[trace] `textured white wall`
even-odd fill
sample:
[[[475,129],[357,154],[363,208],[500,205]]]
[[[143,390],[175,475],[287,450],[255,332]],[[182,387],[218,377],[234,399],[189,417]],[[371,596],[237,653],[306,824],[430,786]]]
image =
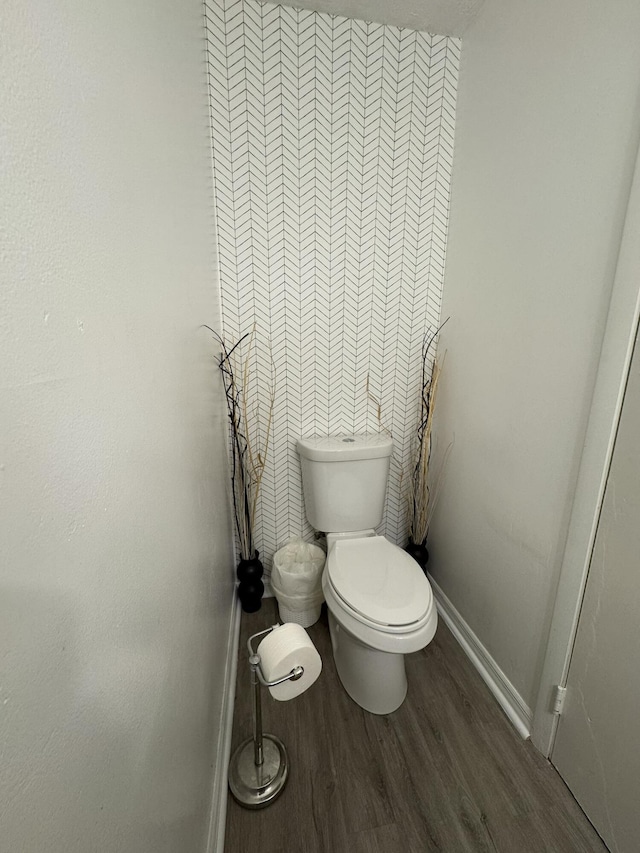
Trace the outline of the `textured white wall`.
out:
[[[210,0],[206,6],[210,52],[217,224],[224,330],[230,343],[258,324],[258,349],[251,403],[263,401],[271,366],[264,339],[270,338],[277,383],[273,441],[263,482],[255,542],[265,560],[292,535],[313,535],[304,514],[299,460],[295,444],[299,436],[381,431],[376,405],[367,395],[367,380],[382,409],[382,424],[394,434],[394,460],[381,532],[403,546],[407,538],[407,501],[399,470],[409,471],[410,444],[417,418],[423,334],[438,327],[447,230],[459,40],[245,0]]]
[[[443,439],[455,434],[455,444],[430,537],[434,577],[527,702],[533,705],[565,539],[638,138],[640,86],[640,5],[634,0],[613,4],[488,0],[464,39],[458,103],[450,232],[442,314],[452,316],[441,341],[448,352],[438,411],[438,432]]]
[[[0,386],[0,743],[0,850],[57,853],[150,853],[203,850],[210,810],[211,774],[220,715],[221,670],[225,659],[233,579],[225,480],[224,421],[210,341],[198,324],[217,322],[217,297],[212,280],[210,186],[201,3],[172,0],[99,5],[70,2],[3,3],[1,196]]]
[[[280,0],[284,5],[313,10],[334,15],[342,15],[358,19],[445,35],[462,36],[478,13],[484,0],[392,0],[314,0]]]

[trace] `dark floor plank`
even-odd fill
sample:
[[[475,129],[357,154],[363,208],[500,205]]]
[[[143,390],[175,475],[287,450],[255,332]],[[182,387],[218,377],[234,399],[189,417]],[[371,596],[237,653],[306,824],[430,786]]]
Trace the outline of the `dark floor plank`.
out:
[[[403,835],[396,824],[389,824],[389,825],[361,831],[350,836],[349,839],[349,853],[388,853],[388,851],[403,849]]]
[[[441,624],[432,643],[424,650],[407,658],[409,690],[406,702],[393,714],[382,717],[366,713],[351,701],[341,686],[334,665],[325,613],[309,633],[323,660],[323,675],[305,694],[290,702],[276,702],[263,690],[264,728],[283,739],[290,756],[290,780],[280,799],[264,810],[251,813],[229,800],[225,848],[228,853],[379,853],[606,853],[606,849],[553,768],[529,743],[518,736],[450,632]],[[232,748],[251,733],[251,708],[246,647],[246,637],[276,622],[274,600],[266,600],[258,614],[243,614]]]

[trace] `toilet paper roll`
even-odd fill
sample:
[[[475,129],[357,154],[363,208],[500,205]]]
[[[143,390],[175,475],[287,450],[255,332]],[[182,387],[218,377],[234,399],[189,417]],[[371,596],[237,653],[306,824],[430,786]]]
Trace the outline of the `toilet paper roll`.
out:
[[[268,689],[275,700],[284,701],[295,698],[309,688],[319,677],[322,667],[321,659],[306,631],[302,626],[292,623],[286,623],[274,629],[260,642],[257,651],[261,658],[262,672],[266,680],[271,681],[286,675],[296,666],[302,666],[305,672],[297,681],[289,680]]]

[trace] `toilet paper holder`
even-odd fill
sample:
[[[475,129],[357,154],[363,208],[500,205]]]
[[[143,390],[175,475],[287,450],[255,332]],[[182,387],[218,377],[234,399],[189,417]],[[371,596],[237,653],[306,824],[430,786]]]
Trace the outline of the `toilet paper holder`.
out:
[[[288,674],[273,680],[267,680],[262,670],[260,656],[251,644],[256,638],[264,636],[280,626],[276,624],[265,630],[252,635],[247,642],[249,660],[253,710],[253,735],[242,743],[233,754],[229,767],[229,786],[232,794],[238,803],[246,808],[255,809],[262,808],[272,803],[282,791],[288,778],[289,764],[287,752],[283,743],[273,735],[263,733],[260,685],[272,687],[290,680],[295,681],[301,678],[304,673],[303,666],[296,666]]]

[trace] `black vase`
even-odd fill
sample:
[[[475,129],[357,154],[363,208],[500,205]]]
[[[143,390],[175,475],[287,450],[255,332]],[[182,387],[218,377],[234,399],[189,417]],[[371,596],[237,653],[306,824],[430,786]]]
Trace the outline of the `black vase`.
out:
[[[263,566],[259,558],[259,552],[256,550],[254,558],[247,560],[241,559],[238,565],[236,573],[239,582],[238,587],[238,595],[243,611],[250,613],[258,611],[261,607],[261,603],[264,590],[264,585],[262,581],[263,571]]]
[[[410,538],[405,550],[411,557],[413,557],[423,570],[424,573],[427,574],[427,566],[429,559],[429,553],[426,546],[426,540],[421,543],[416,543]]]

